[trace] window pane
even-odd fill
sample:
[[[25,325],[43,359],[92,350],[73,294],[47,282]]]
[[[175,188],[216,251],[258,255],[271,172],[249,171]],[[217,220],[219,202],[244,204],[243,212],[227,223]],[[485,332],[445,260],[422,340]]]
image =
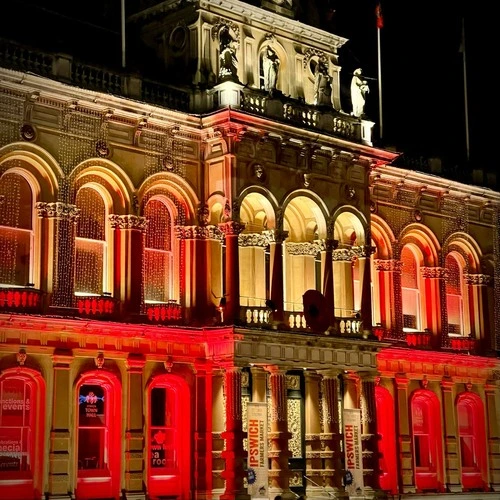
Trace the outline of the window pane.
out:
[[[415,451],[415,462],[417,467],[429,467],[431,466],[429,454],[429,437],[425,435],[419,435],[414,437]]]
[[[103,277],[104,255],[104,242],[76,239],[76,262],[75,266],[76,270],[75,289],[76,293],[96,294],[101,295],[103,290]]]
[[[106,210],[104,201],[101,195],[94,189],[86,187],[79,190],[76,199],[76,204],[80,211],[79,217],[77,221],[77,237],[105,241],[105,230]]]
[[[9,285],[26,286],[30,280],[29,276],[30,266],[31,240],[32,232],[30,231],[5,227],[0,227],[0,283]]]
[[[104,388],[98,385],[82,385],[80,389],[79,400],[79,427],[103,427],[106,425],[105,404],[105,392]]]
[[[460,436],[460,442],[461,462],[463,467],[475,467],[474,446],[474,440],[472,436]]]
[[[80,428],[78,432],[78,467],[80,470],[95,469],[101,469],[106,468],[105,457],[105,434],[106,430],[104,428],[98,429]]]
[[[151,425],[154,427],[160,427],[165,425],[166,415],[166,388],[153,388],[151,391]]]

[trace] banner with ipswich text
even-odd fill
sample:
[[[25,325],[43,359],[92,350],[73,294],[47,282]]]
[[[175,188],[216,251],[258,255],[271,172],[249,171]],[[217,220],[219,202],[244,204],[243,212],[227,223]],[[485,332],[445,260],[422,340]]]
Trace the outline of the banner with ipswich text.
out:
[[[248,457],[247,461],[248,467],[248,492],[252,498],[268,498],[268,448],[267,425],[267,403],[253,403],[249,402],[247,406],[247,425],[248,447]]]
[[[346,472],[345,479],[345,487],[347,492],[351,495],[360,494],[364,488],[363,473],[362,450],[361,410],[357,409],[344,409],[343,414],[344,445],[345,457],[345,468]]]

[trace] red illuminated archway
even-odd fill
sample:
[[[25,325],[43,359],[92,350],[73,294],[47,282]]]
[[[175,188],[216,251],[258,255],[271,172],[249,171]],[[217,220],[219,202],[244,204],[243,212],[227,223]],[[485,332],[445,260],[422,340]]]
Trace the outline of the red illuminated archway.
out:
[[[484,407],[483,403],[478,395],[470,392],[465,392],[458,395],[456,404],[457,408],[457,415],[461,470],[461,478],[463,489],[475,489],[479,488],[488,491],[488,480],[487,457]]]
[[[14,499],[38,499],[42,497],[42,480],[44,472],[44,446],[45,408],[46,404],[45,395],[45,382],[39,372],[26,368],[15,368],[5,370],[0,377],[0,498],[5,500]]]
[[[414,392],[411,399],[411,416],[415,483],[418,491],[432,490],[441,492],[445,490],[444,480],[443,463],[442,424],[440,409],[440,403],[434,392],[426,389],[422,389]]]
[[[121,438],[121,423],[122,419],[121,398],[121,385],[117,377],[110,372],[103,370],[95,370],[82,374],[76,385],[75,394],[76,417],[75,422],[75,457],[77,472],[77,482],[76,493],[77,497],[89,499],[108,498],[120,498],[121,460],[122,455]]]
[[[379,468],[381,472],[379,480],[380,486],[384,491],[388,491],[394,495],[398,493],[398,467],[396,451],[396,435],[395,412],[393,398],[389,391],[385,387],[376,386],[375,392],[376,402],[377,426],[377,432],[379,439],[379,450],[380,454],[379,463]]]
[[[145,437],[147,445],[146,463],[147,483],[148,494],[153,497],[160,496],[175,496],[182,500],[188,500],[190,496],[191,454],[190,419],[191,419],[189,387],[183,379],[174,375],[166,374],[154,377],[148,385],[147,396],[147,428]]]

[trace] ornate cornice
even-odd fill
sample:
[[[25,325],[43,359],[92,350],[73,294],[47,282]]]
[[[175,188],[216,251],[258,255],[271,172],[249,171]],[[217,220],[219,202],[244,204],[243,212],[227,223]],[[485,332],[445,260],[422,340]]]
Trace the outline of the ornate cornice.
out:
[[[76,221],[80,214],[80,210],[74,205],[61,202],[37,202],[35,205],[37,212],[38,217],[43,218],[58,218],[62,219],[64,218]]]
[[[175,226],[174,228],[175,234],[178,239],[204,239],[221,240],[225,237],[218,227],[213,225],[209,225],[205,226]]]
[[[117,229],[136,229],[141,231],[145,231],[148,223],[147,218],[134,215],[123,215],[109,214],[109,220],[112,228]]]

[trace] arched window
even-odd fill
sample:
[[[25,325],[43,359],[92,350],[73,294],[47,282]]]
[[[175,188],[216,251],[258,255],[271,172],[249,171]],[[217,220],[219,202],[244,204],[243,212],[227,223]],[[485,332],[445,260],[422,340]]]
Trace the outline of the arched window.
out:
[[[190,466],[192,457],[190,449],[190,392],[184,380],[174,375],[162,375],[154,378],[148,389],[148,397],[147,401],[148,411],[148,421],[146,438],[147,442],[147,460],[148,494],[152,496],[176,496],[182,499],[188,499],[190,488]]]
[[[41,498],[43,493],[42,485],[44,461],[45,395],[45,382],[39,373],[24,367],[21,371],[17,368],[4,371],[0,377],[0,498]]]
[[[76,244],[75,289],[75,295],[100,295],[111,290],[109,274],[108,253],[108,229],[107,225],[108,213],[108,208],[103,197],[99,191],[92,186],[84,186],[78,192],[76,198],[76,205],[80,212],[77,225]]]
[[[82,498],[118,498],[120,489],[121,441],[121,386],[117,378],[110,373],[100,371],[84,374],[78,383],[76,391],[77,401],[77,433],[76,460],[78,473],[77,490],[78,496]]]
[[[414,252],[409,246],[405,246],[401,252],[402,270],[401,278],[402,292],[403,318],[403,327],[404,331],[420,331],[422,327],[421,324],[421,316],[419,280],[420,269],[419,262]]]
[[[415,483],[418,490],[426,490],[443,491],[444,486],[443,477],[442,434],[442,428],[440,410],[440,404],[436,395],[431,390],[418,390],[413,395],[411,402],[411,416]]]
[[[485,425],[484,406],[480,398],[474,393],[467,392],[459,395],[457,399],[457,413],[461,468],[462,484],[465,489],[475,489],[480,488],[486,491],[488,482],[487,475],[487,445],[485,433]]]
[[[0,179],[0,286],[18,286],[23,287],[33,282],[33,248],[34,244],[33,217],[34,212],[33,207],[34,196],[30,184],[22,175],[15,173],[6,173]]]
[[[148,201],[145,207],[144,214],[148,222],[145,238],[144,265],[144,297],[146,303],[160,303],[175,299],[174,284],[174,277],[173,236],[173,232],[172,216],[167,205],[163,200],[153,198]]]
[[[448,254],[445,259],[446,277],[446,300],[448,320],[448,329],[450,335],[466,335],[471,332],[464,330],[468,317],[465,306],[466,302],[465,285],[462,263],[452,254]]]
[[[376,399],[377,431],[379,441],[379,452],[380,486],[384,491],[388,491],[395,496],[398,492],[398,461],[396,456],[395,423],[395,413],[393,397],[386,388],[380,386],[376,386],[375,395]]]

